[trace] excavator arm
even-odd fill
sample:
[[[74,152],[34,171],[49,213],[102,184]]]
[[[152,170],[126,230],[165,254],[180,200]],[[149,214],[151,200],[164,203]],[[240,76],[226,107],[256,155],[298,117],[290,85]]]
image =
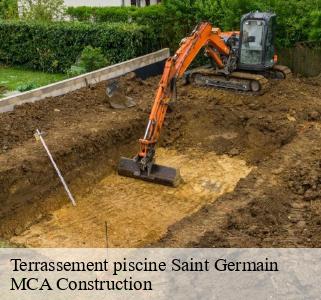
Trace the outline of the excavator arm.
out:
[[[149,118],[148,124],[143,138],[139,140],[140,144],[140,151],[137,157],[140,159],[142,169],[148,168],[150,173],[151,163],[153,163],[154,151],[154,147],[158,140],[164,121],[168,105],[175,92],[175,88],[176,80],[181,77],[199,52],[205,45],[206,49],[206,52],[213,57],[218,66],[224,67],[223,63],[216,51],[227,55],[229,54],[229,49],[221,38],[219,29],[214,29],[210,23],[200,23],[195,29],[190,36],[182,40],[180,47],[177,51],[174,56],[170,57],[166,62],[163,74],[157,90],[156,96]],[[216,52],[212,49],[215,48]]]
[[[161,166],[155,164],[155,147],[160,135],[160,132],[163,125],[168,105],[173,96],[176,92],[176,80],[181,77],[199,52],[204,47],[207,54],[212,57],[218,67],[223,68],[224,66],[219,54],[229,55],[230,49],[225,43],[221,35],[221,31],[217,28],[213,28],[210,23],[204,22],[197,26],[189,37],[185,38],[181,41],[180,47],[175,54],[166,61],[164,71],[157,90],[154,102],[149,118],[148,124],[143,138],[139,140],[140,146],[140,150],[137,156],[132,160],[122,158],[120,162],[118,170],[119,174],[151,181],[163,181],[161,177],[165,176],[172,177],[164,184],[171,184],[171,180],[177,180],[177,173],[173,174],[173,169]],[[168,175],[170,173],[173,175]]]

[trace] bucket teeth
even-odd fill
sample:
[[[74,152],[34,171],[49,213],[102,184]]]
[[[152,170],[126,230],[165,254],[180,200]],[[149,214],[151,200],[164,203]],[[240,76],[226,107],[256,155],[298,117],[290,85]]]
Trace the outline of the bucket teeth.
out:
[[[169,167],[153,164],[150,174],[149,176],[146,171],[141,171],[136,161],[132,159],[125,158],[121,158],[118,167],[118,174],[123,176],[130,177],[147,181],[164,185],[176,187],[180,183],[181,179],[179,170]]]

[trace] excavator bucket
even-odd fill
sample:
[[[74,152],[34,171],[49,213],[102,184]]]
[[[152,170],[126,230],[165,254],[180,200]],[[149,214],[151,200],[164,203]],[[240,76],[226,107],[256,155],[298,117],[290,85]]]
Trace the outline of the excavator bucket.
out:
[[[135,106],[136,105],[135,101],[131,98],[123,94],[119,89],[116,81],[112,81],[114,82],[108,83],[106,89],[107,101],[112,108],[117,109],[123,109]]]
[[[149,176],[146,172],[142,172],[139,167],[136,161],[132,159],[125,158],[121,157],[118,167],[118,174],[123,176],[130,177],[164,185],[169,186],[176,187],[180,183],[181,179],[180,173],[178,169],[173,168],[154,164]]]

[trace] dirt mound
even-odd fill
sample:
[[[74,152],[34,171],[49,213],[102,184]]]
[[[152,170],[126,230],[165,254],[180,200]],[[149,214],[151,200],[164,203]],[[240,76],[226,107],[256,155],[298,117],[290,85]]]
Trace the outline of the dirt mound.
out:
[[[2,236],[8,236],[14,232],[19,233],[26,227],[40,219],[49,211],[53,210],[63,205],[64,201],[43,201],[52,193],[63,193],[60,183],[41,145],[35,141],[33,134],[37,128],[45,132],[45,140],[67,181],[76,187],[80,194],[86,191],[89,185],[113,170],[117,164],[120,149],[125,149],[124,153],[128,155],[136,149],[137,145],[135,137],[141,135],[147,116],[146,112],[149,105],[152,92],[137,90],[131,92],[131,96],[137,101],[137,107],[126,110],[116,111],[111,109],[106,101],[105,88],[106,84],[104,82],[89,88],[85,88],[63,96],[49,99],[31,104],[20,105],[12,112],[0,114],[0,145],[3,153],[0,157],[0,200],[1,204],[0,215],[1,220],[0,229]],[[135,84],[139,85],[140,79],[130,79],[123,78],[123,84],[128,83],[128,87]]]
[[[242,157],[257,167],[248,177],[240,181],[233,192],[223,196],[217,201],[170,227],[166,235],[152,246],[189,247],[274,247],[320,246],[318,230],[321,219],[318,213],[320,209],[319,162],[321,143],[319,123],[321,110],[320,87],[299,78],[280,82],[272,82],[271,90],[261,97],[255,97],[219,91],[211,92],[204,90],[194,96],[192,87],[191,96],[196,100],[183,115],[189,115],[192,120],[183,126],[189,128],[183,132],[186,140],[178,143],[187,147],[189,140],[199,140],[198,146],[208,151]],[[312,207],[302,202],[306,192],[309,199],[313,198],[316,204]],[[204,107],[207,107],[206,115],[210,115],[211,120],[206,117]],[[303,188],[303,197],[298,197],[301,190]]]
[[[272,154],[274,150],[278,149],[292,140],[295,135],[298,124],[306,120],[317,121],[321,115],[319,96],[319,88],[302,83],[299,79],[295,78],[286,82],[273,81],[270,91],[261,97],[205,88],[196,88],[192,86],[178,88],[178,100],[175,105],[183,119],[178,122],[179,126],[177,131],[183,132],[183,137],[174,143],[187,147],[190,140],[197,140],[200,145],[210,151],[214,151],[219,154],[240,155],[250,162],[256,164]]]
[[[320,190],[317,185],[319,181],[319,155],[321,148],[321,127],[318,123],[304,128],[290,143],[275,151],[271,157],[264,160],[244,179],[240,180],[233,192],[223,196],[214,203],[202,209],[198,212],[169,228],[167,233],[155,246],[190,247],[301,247],[305,246],[314,247],[320,247],[321,201],[320,195],[316,195]],[[305,193],[313,189],[313,204],[305,200]],[[303,186],[303,191],[299,190]]]
[[[56,127],[66,126],[66,128],[80,123],[86,119],[85,114],[97,113],[97,117],[108,114],[112,114],[113,110],[109,106],[107,102],[106,89],[106,81],[87,88],[83,88],[74,92],[61,96],[53,98],[48,98],[44,101],[24,104],[16,107],[14,111],[0,114],[0,152],[4,153],[16,146],[22,145],[26,141],[32,138],[36,128],[46,131]],[[135,91],[133,87],[143,86],[147,87],[151,85],[150,81],[144,82],[137,78],[131,78],[123,77],[119,82],[119,87],[125,95],[130,94],[138,103],[138,107],[134,110],[139,111],[146,110],[150,102],[150,98],[153,94],[153,90],[145,89],[146,90],[136,89]],[[123,111],[121,115],[132,114],[132,111]]]
[[[319,86],[320,88],[321,84],[321,72],[318,76],[307,78],[302,77],[301,79],[302,81],[303,82],[310,85]]]
[[[292,192],[303,197],[303,199],[308,201],[317,199],[321,197],[321,159],[316,159],[306,163],[305,165],[301,165],[289,171],[288,178],[287,177],[288,184]]]

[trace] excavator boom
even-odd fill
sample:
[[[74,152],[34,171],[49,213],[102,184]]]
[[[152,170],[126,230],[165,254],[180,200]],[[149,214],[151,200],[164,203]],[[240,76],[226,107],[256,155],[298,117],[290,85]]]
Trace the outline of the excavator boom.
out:
[[[161,129],[163,125],[168,105],[170,101],[176,93],[176,80],[182,76],[188,67],[202,48],[206,47],[206,53],[214,59],[218,66],[225,67],[218,53],[228,56],[230,51],[229,47],[225,43],[218,28],[213,28],[211,24],[207,22],[203,22],[196,27],[190,36],[182,40],[180,47],[175,54],[166,61],[164,71],[157,90],[154,102],[143,138],[139,140],[140,146],[140,151],[134,159],[121,158],[118,168],[118,174],[141,179],[148,181],[155,182],[167,185],[176,186],[180,180],[179,170],[155,164],[155,148],[159,138]]]

